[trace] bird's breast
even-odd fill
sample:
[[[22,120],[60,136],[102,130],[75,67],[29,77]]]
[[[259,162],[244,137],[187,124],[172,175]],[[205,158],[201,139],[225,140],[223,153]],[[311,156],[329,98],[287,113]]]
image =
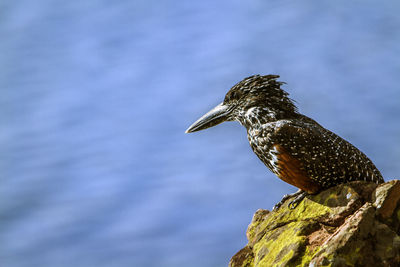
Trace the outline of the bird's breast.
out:
[[[275,134],[280,129],[280,125],[273,124],[260,128],[256,128],[248,130],[248,138],[251,148],[263,163],[275,174],[282,180],[299,188],[309,193],[315,193],[321,188],[316,182],[312,180],[305,170],[303,165],[300,161],[289,154],[277,140]]]
[[[273,134],[273,128],[263,128],[255,128],[248,130],[248,139],[251,147],[254,152],[259,158],[270,170],[276,174],[278,170],[276,154],[276,150],[273,146],[272,138]]]

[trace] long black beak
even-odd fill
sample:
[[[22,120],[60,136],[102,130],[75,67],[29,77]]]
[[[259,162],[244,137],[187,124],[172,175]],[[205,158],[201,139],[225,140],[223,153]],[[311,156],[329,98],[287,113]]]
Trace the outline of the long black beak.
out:
[[[221,103],[215,107],[208,112],[191,125],[186,131],[185,133],[190,133],[205,129],[219,124],[227,120],[229,114],[231,110],[228,105],[223,105],[225,104]]]

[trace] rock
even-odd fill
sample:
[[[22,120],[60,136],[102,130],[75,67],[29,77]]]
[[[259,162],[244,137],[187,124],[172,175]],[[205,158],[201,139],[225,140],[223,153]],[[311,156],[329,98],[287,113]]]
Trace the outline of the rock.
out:
[[[305,199],[293,210],[286,208],[290,199],[276,211],[257,210],[247,230],[248,244],[231,258],[229,266],[233,267],[272,266],[400,266],[400,180],[393,180],[379,185],[360,181],[341,185],[328,189],[316,195],[310,196]]]

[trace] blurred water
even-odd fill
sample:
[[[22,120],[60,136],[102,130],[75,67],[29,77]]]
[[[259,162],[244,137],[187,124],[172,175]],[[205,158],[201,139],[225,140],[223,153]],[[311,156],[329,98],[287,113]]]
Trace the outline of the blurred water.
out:
[[[204,112],[221,101],[229,88],[243,78],[252,74],[279,73],[293,99],[297,100],[301,111],[352,142],[374,161],[386,179],[398,178],[400,170],[400,92],[398,88],[400,65],[400,3],[396,1],[258,1],[199,1],[195,2],[159,1],[20,1],[0,2],[0,218],[0,266],[22,267],[39,266],[65,267],[110,266],[226,266],[230,257],[246,243],[245,229],[256,209],[272,207],[284,194],[296,190],[273,176],[250,150],[244,129],[234,122],[191,135],[184,135],[184,130]]]

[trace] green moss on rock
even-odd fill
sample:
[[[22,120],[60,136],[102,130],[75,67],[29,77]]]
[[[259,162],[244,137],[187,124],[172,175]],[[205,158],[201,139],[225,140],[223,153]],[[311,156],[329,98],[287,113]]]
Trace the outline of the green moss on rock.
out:
[[[361,266],[371,264],[383,265],[400,264],[400,240],[398,226],[400,219],[400,209],[397,204],[400,198],[395,195],[400,187],[400,181],[391,181],[381,185],[362,182],[354,182],[328,189],[316,195],[306,198],[293,210],[287,209],[287,203],[277,210],[271,212],[266,210],[257,210],[247,230],[248,245],[233,256],[229,266]],[[390,204],[387,198],[396,202]]]

